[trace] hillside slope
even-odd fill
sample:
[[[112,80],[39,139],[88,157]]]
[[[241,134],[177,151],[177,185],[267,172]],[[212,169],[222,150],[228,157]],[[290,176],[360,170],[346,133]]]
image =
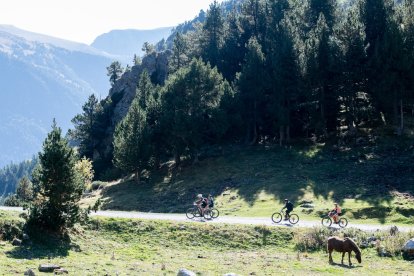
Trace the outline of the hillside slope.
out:
[[[414,199],[413,195],[414,171],[411,165],[414,160],[414,155],[412,141],[403,140],[384,141],[375,146],[367,144],[348,148],[339,148],[326,145],[310,146],[297,146],[290,148],[281,148],[277,146],[235,147],[218,151],[216,156],[205,157],[199,164],[193,165],[189,164],[178,170],[174,169],[172,162],[166,163],[160,171],[147,176],[146,181],[139,184],[127,178],[120,182],[102,184],[104,188],[95,192],[93,197],[84,199],[84,205],[91,205],[100,196],[103,201],[102,209],[123,210],[134,210],[150,212],[171,212],[182,213],[191,205],[196,194],[201,193],[205,195],[212,193],[216,198],[218,207],[223,214],[252,217],[256,216],[269,217],[274,212],[280,210],[284,198],[288,198],[294,202],[296,207],[295,211],[304,219],[317,219],[333,207],[333,202],[339,202],[344,209],[345,215],[354,222],[358,220],[385,223],[412,223],[412,215],[414,211]],[[299,207],[306,202],[311,203],[313,208]]]

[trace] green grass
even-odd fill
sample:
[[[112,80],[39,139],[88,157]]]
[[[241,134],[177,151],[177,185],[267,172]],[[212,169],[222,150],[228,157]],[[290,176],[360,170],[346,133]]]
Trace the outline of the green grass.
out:
[[[131,179],[110,183],[102,190],[95,192],[95,197],[84,200],[84,205],[92,205],[98,196],[103,198],[103,209],[131,210],[161,212],[184,212],[193,201],[196,194],[201,193],[206,194],[211,193],[216,196],[218,208],[226,215],[243,216],[258,216],[269,217],[274,212],[280,209],[284,198],[288,198],[297,204],[295,211],[304,219],[316,219],[333,207],[333,202],[339,202],[348,218],[354,222],[385,223],[395,223],[399,224],[414,223],[414,199],[413,195],[414,171],[413,167],[414,155],[411,139],[397,139],[378,141],[374,144],[350,148],[339,148],[327,145],[285,147],[273,146],[238,147],[224,148],[222,154],[202,159],[198,164],[192,165],[188,164],[178,170],[174,169],[171,162],[164,165],[159,171],[147,176],[146,180],[138,184]],[[302,200],[311,200],[315,206],[314,212],[309,214],[303,213],[304,209],[298,206]]]
[[[32,243],[21,247],[14,247],[8,242],[0,242],[0,275],[21,275],[29,268],[35,269],[36,275],[44,275],[37,272],[38,265],[42,263],[58,264],[68,270],[71,275],[175,275],[180,268],[186,268],[196,272],[200,275],[222,275],[231,271],[242,275],[278,275],[282,274],[293,275],[326,275],[331,274],[348,275],[377,275],[381,273],[385,275],[395,274],[410,275],[413,263],[404,260],[398,255],[392,258],[379,258],[374,248],[362,250],[363,263],[350,268],[346,266],[328,264],[328,257],[324,250],[326,236],[333,233],[325,229],[298,229],[258,226],[224,225],[215,225],[199,223],[181,223],[140,220],[108,219],[93,219],[87,228],[78,227],[72,231],[68,239],[60,240],[45,234],[34,237]],[[371,234],[349,229],[334,234],[352,236],[356,241]],[[297,245],[304,243],[305,236],[308,244],[319,244],[314,250],[304,250]],[[334,253],[334,261],[340,263],[340,253]],[[314,241],[315,236],[321,239],[319,243]],[[383,232],[375,235],[385,235]]]

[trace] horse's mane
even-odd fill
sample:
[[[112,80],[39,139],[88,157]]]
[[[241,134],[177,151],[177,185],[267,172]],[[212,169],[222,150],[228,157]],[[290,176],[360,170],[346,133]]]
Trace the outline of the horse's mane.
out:
[[[357,245],[352,239],[347,237],[348,238],[344,238],[349,241],[355,249],[355,251],[359,254],[361,254],[361,250],[360,249]]]

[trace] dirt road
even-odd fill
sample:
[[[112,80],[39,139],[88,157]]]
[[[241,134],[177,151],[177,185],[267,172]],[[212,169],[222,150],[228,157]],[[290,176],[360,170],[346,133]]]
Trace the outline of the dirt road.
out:
[[[269,217],[240,217],[220,216],[219,218],[212,220],[196,219],[190,220],[183,214],[150,213],[122,211],[99,211],[95,213],[92,211],[91,216],[97,216],[119,218],[144,219],[157,220],[163,220],[183,222],[187,222],[214,223],[233,224],[256,225],[263,225],[279,227],[306,227],[310,228],[316,226],[321,226],[321,220],[309,221],[300,220],[298,224],[294,225],[283,221],[278,224],[273,223]],[[346,228],[352,227],[367,231],[385,230],[389,229],[392,225],[354,224],[351,220]],[[18,207],[7,207],[1,206],[0,210],[17,211],[22,213],[23,209]],[[414,231],[414,226],[398,226],[400,231]],[[336,225],[332,227],[340,227]]]

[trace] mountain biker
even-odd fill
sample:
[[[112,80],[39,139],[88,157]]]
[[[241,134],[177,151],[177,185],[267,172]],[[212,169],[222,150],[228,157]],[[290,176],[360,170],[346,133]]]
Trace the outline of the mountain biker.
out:
[[[341,214],[341,209],[339,205],[337,204],[339,203],[334,203],[334,208],[330,213],[330,217],[332,217],[334,221],[334,223],[338,224],[338,218]]]
[[[283,200],[285,201],[285,205],[282,209],[282,210],[285,209],[286,209],[285,216],[285,220],[289,220],[288,219],[290,215],[290,212],[293,211],[293,203],[292,203],[287,199]]]
[[[202,194],[198,194],[196,198],[196,199],[195,203],[200,211],[201,216],[205,215],[204,214],[204,212],[207,206],[207,199],[203,197],[203,195]]]
[[[209,208],[213,208],[214,206],[214,199],[211,194],[209,194],[207,200],[208,206]]]

